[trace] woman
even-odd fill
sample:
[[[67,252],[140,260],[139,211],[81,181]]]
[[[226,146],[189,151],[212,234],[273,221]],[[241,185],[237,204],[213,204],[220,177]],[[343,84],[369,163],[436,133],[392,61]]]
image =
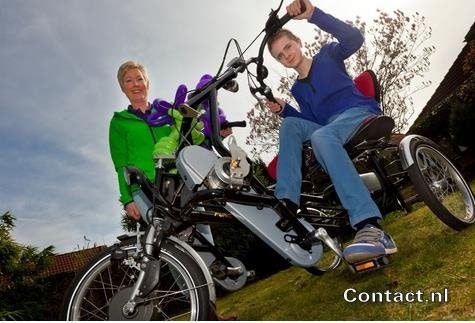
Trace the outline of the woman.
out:
[[[171,134],[172,127],[168,124],[159,125],[151,115],[161,108],[156,104],[157,100],[152,104],[148,101],[149,79],[145,67],[140,63],[133,61],[127,61],[120,66],[117,75],[118,81],[122,91],[130,101],[130,105],[123,111],[115,112],[109,126],[109,140],[110,152],[118,178],[120,194],[120,200],[128,216],[135,220],[141,219],[140,208],[134,200],[140,201],[140,197],[125,181],[123,170],[125,166],[132,165],[142,170],[149,179],[154,180],[155,173],[152,155],[157,142]],[[200,225],[196,228],[213,243],[209,225]],[[221,316],[211,312],[211,319],[224,320],[235,320],[236,316]],[[170,118],[170,123],[174,122]]]
[[[135,220],[139,220],[141,216],[139,209],[133,199],[133,192],[131,188],[125,181],[123,170],[125,166],[134,166],[142,170],[149,179],[153,180],[155,175],[154,164],[152,156],[152,152],[156,143],[162,138],[169,135],[171,131],[171,126],[167,124],[153,127],[148,124],[147,117],[152,113],[152,106],[148,100],[149,80],[145,67],[140,63],[133,61],[127,61],[118,68],[117,78],[121,89],[131,103],[126,109],[119,112],[115,112],[110,124],[109,131],[109,140],[110,152],[118,178],[120,197],[120,201],[123,205],[128,216]]]

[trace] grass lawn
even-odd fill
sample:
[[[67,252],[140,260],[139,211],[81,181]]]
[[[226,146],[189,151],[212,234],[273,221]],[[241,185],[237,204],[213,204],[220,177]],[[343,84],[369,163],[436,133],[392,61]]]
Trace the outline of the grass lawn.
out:
[[[385,217],[385,229],[393,235],[398,247],[398,252],[390,258],[391,263],[381,270],[359,274],[354,274],[343,264],[333,271],[321,276],[313,276],[303,269],[294,267],[276,274],[266,279],[250,284],[241,290],[223,297],[218,302],[219,313],[238,315],[240,320],[475,320],[475,275],[473,270],[475,263],[475,225],[457,233],[445,225],[421,202],[411,214],[406,214],[395,212]],[[386,300],[386,294],[404,296],[417,301],[417,291],[423,302]],[[373,293],[383,293],[383,302],[363,302],[367,296]],[[347,295],[353,299],[361,293],[362,301],[347,302],[344,298],[345,290],[355,289]],[[439,301],[439,296],[449,295],[447,301]],[[441,294],[435,294],[435,303],[430,298],[433,292]]]

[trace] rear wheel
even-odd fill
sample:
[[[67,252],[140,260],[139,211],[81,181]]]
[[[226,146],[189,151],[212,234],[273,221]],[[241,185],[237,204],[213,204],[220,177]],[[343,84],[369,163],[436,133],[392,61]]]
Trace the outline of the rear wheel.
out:
[[[475,222],[475,200],[474,195],[469,186],[461,174],[454,165],[435,145],[422,141],[412,141],[410,148],[411,157],[415,161],[408,169],[408,173],[415,187],[416,191],[436,216],[443,222],[450,227],[456,230],[460,230]]]
[[[124,314],[123,308],[128,301],[139,273],[133,260],[129,264],[111,262],[111,248],[92,261],[84,271],[73,283],[68,294],[63,312],[63,319],[70,320],[139,320],[143,321],[154,320],[208,320],[209,296],[207,283],[199,267],[188,254],[177,248],[172,243],[165,241],[158,258],[159,264],[159,281],[156,287],[145,298],[136,300],[138,304],[132,314]],[[131,255],[136,249],[132,246],[126,246],[121,248]],[[131,260],[132,256],[125,258]]]

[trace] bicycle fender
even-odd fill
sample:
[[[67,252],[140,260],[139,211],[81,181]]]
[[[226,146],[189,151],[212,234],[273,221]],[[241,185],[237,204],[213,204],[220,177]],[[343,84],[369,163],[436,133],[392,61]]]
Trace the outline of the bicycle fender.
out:
[[[412,156],[410,148],[413,141],[422,141],[426,143],[435,147],[438,147],[438,145],[428,138],[420,135],[407,135],[409,136],[404,137],[399,144],[398,148],[399,152],[399,155],[403,169],[406,170],[413,164],[414,164],[414,160]]]
[[[208,286],[209,292],[210,301],[214,304],[216,303],[216,294],[213,280],[208,268],[203,260],[197,252],[188,244],[174,236],[170,236],[166,238],[171,241],[178,246],[192,257],[201,269],[205,277]]]

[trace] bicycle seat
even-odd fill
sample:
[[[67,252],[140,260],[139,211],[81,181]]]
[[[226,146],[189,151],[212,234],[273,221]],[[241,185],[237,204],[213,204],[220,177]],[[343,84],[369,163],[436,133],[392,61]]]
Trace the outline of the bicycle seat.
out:
[[[366,119],[361,125],[347,141],[344,145],[344,147],[347,151],[351,158],[356,152],[355,147],[365,141],[368,142],[375,141],[380,139],[385,138],[389,140],[391,132],[395,125],[394,120],[388,116],[381,115],[379,116],[372,116]]]

